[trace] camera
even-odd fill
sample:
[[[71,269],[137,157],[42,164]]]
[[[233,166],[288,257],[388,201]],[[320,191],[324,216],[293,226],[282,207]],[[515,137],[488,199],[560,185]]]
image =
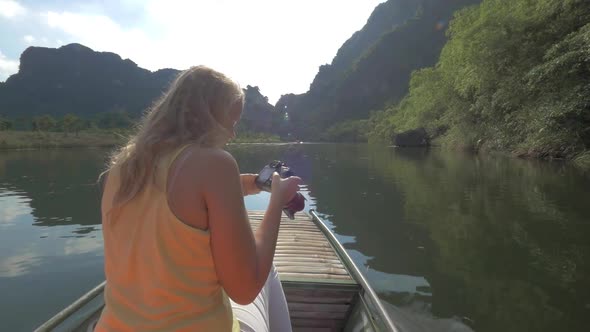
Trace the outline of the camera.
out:
[[[296,174],[282,161],[273,161],[264,167],[259,173],[259,174],[255,180],[256,185],[262,190],[270,192],[271,190],[273,172],[277,172],[281,178],[287,178]],[[287,204],[283,209],[283,211],[292,221],[294,218],[294,214],[299,211],[303,210],[305,203],[305,199],[302,194],[298,192]]]

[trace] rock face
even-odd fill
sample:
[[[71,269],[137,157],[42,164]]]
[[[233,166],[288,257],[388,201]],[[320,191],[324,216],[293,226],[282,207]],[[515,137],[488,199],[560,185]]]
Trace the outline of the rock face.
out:
[[[368,118],[371,111],[381,110],[386,104],[396,104],[407,93],[411,74],[414,70],[434,65],[447,39],[445,33],[449,21],[455,11],[470,4],[478,3],[482,0],[389,0],[377,6],[364,27],[350,38],[340,49],[330,65],[321,66],[308,92],[300,95],[285,94],[277,104],[277,108],[287,106],[292,124],[292,132],[305,138],[310,138],[338,122]]]
[[[282,135],[284,134],[281,130],[283,124],[284,112],[277,111],[274,106],[269,103],[267,97],[261,94],[259,87],[255,86],[255,87],[249,85],[244,89],[245,99],[244,107],[239,126],[239,130],[243,130],[251,132],[257,132],[270,133]]]
[[[128,59],[123,59],[117,54],[106,52],[96,52],[89,48],[79,44],[70,44],[59,48],[29,47],[21,55],[19,72],[8,78],[6,82],[0,85],[0,114],[7,116],[26,116],[44,114],[59,116],[69,113],[85,116],[112,110],[124,110],[132,114],[138,114],[152,103],[178,74],[179,70],[165,69],[154,72],[138,67],[134,62]]]
[[[411,130],[404,132],[398,134],[394,136],[393,141],[394,145],[400,147],[424,147],[430,145],[430,139],[427,132],[424,128],[419,128],[417,129]]]

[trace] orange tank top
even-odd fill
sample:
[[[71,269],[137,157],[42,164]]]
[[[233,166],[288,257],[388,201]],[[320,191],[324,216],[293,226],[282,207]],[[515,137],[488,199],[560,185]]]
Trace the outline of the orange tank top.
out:
[[[105,262],[106,286],[104,295],[105,305],[95,331],[238,331],[239,325],[233,316],[229,301],[217,277],[210,247],[210,232],[190,227],[182,222],[172,213],[167,202],[166,181],[169,167],[184,147],[170,154],[159,162],[154,183],[148,183],[143,191],[131,201],[111,213],[112,199],[119,185],[119,175],[116,168],[110,171],[102,198],[102,212]]]

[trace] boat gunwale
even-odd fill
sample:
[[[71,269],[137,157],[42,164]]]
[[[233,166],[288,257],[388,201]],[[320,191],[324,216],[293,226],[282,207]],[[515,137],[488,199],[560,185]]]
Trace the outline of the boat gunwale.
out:
[[[79,310],[85,305],[89,303],[93,300],[98,296],[103,293],[106,285],[106,279],[94,288],[83,295],[71,304],[64,309],[59,312],[43,324],[34,330],[34,332],[47,332],[51,331],[65,321],[70,318],[73,314]]]
[[[353,279],[359,283],[362,288],[366,293],[374,306],[377,310],[378,315],[378,319],[372,314],[373,310],[369,310],[372,319],[380,321],[391,331],[398,332],[398,330],[385,309],[382,304],[381,301],[376,293],[365,278],[345,249],[335,236],[333,232],[327,226],[315,210],[311,209],[309,212],[313,222],[317,225],[327,238],[351,275]]]

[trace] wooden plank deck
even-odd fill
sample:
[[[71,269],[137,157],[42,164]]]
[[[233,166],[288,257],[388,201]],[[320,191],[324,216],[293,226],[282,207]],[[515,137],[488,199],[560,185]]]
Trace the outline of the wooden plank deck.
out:
[[[360,289],[360,285],[353,279],[327,238],[313,221],[310,216],[304,213],[297,213],[293,221],[283,215],[279,232],[274,261],[286,295],[294,331],[337,331],[342,330]],[[257,229],[264,215],[264,211],[248,211],[253,230]]]
[[[325,236],[314,223],[309,215],[299,212],[292,221],[283,215],[279,232],[274,262],[280,277],[282,281],[292,281],[340,283],[351,283],[356,284]],[[248,211],[249,217],[253,230],[257,229],[264,215],[264,211]]]

